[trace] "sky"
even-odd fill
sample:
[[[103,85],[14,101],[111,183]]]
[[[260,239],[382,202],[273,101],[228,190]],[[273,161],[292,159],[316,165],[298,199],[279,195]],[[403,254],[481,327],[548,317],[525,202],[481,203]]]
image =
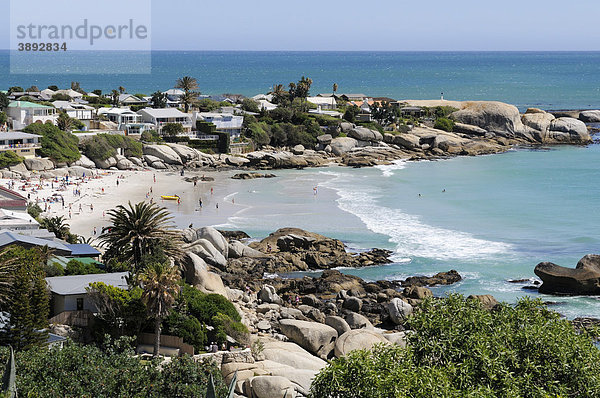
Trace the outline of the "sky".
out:
[[[573,51],[600,50],[600,30],[597,26],[597,17],[600,13],[600,0],[573,0],[569,2],[554,0],[508,0],[492,2],[483,0],[427,0],[423,1],[389,0],[306,0],[302,1],[276,0],[236,0],[214,1],[182,0],[144,0],[151,4],[151,18],[152,48],[156,50],[286,50],[309,51],[320,50],[359,51],[363,50],[398,51],[529,51]],[[0,49],[9,48],[9,12],[0,12],[4,20],[0,29]],[[90,15],[103,1],[77,0],[90,3]],[[6,11],[10,0],[0,0]],[[67,6],[63,13],[68,17],[70,12]],[[30,0],[12,0],[22,2]]]

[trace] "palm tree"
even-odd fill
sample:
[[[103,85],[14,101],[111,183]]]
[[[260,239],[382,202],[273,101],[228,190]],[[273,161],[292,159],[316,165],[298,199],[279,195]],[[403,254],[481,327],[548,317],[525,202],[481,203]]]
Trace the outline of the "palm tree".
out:
[[[112,105],[116,107],[120,106],[119,105],[119,91],[115,90],[112,90],[111,95]]]
[[[54,254],[54,249],[49,247],[48,245],[43,245],[45,246],[39,246],[38,245],[37,250],[40,256],[40,260],[43,265],[47,264],[50,259]]]
[[[282,84],[274,84],[272,88],[271,94],[273,95],[273,102],[278,104],[282,102],[285,97],[286,93]]]
[[[197,92],[185,92],[180,98],[184,105],[184,109],[186,113],[189,111],[190,105],[194,103],[197,100],[198,94]]]
[[[189,76],[185,76],[177,80],[175,88],[183,89],[184,94],[181,98],[185,108],[185,112],[187,113],[189,109],[191,103],[196,100],[200,92],[196,91],[199,87],[196,79]]]
[[[167,256],[177,259],[181,257],[181,237],[172,227],[170,223],[172,218],[166,209],[155,204],[141,202],[134,205],[129,202],[128,207],[121,205],[114,209],[107,211],[112,225],[103,229],[99,240],[109,247],[104,257],[108,260],[115,258],[132,262],[134,271],[139,270],[143,256],[155,253],[160,249]]]
[[[139,276],[140,283],[143,290],[142,296],[142,300],[147,307],[148,312],[155,319],[155,326],[154,357],[159,356],[160,343],[161,325],[163,318],[169,314],[169,311],[175,302],[179,290],[179,286],[178,282],[180,278],[179,270],[176,266],[165,263],[150,263],[142,272]]]
[[[333,87],[333,95],[335,98],[335,95],[338,89],[338,84],[336,83],[334,83],[332,89]]]
[[[182,89],[185,93],[190,92],[198,89],[199,87],[196,79],[192,77],[188,76],[184,76],[184,77],[177,79],[176,85],[175,88],[177,88]]]
[[[73,122],[73,118],[69,117],[67,113],[63,111],[61,111],[57,120],[57,124],[59,129],[65,132],[70,132],[73,128],[74,123]]]
[[[64,216],[54,216],[56,217],[42,218],[40,225],[46,229],[50,232],[55,234],[58,239],[66,239],[70,232],[69,224],[66,221]]]
[[[120,94],[124,94],[126,90],[123,86],[119,86],[119,88],[118,89]]]

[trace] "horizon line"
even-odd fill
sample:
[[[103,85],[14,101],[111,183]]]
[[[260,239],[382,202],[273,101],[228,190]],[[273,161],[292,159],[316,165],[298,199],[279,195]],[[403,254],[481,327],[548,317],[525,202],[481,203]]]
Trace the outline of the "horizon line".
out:
[[[360,49],[356,50],[306,50],[270,49],[252,50],[228,49],[221,50],[211,49],[204,50],[202,49],[160,49],[142,50],[124,49],[108,50],[104,49],[92,50],[83,50],[76,49],[67,51],[72,52],[149,52],[239,52],[247,52],[251,53],[264,52],[285,52],[308,53],[328,52],[347,53],[409,53],[420,52],[425,53],[429,52],[446,53],[500,53],[565,53],[600,52],[600,49],[592,50],[563,50],[559,49],[549,50],[534,50],[530,49],[524,50],[481,50],[477,49],[467,50],[437,50],[433,49],[421,50],[364,50]],[[0,51],[19,51],[15,49],[3,48]]]

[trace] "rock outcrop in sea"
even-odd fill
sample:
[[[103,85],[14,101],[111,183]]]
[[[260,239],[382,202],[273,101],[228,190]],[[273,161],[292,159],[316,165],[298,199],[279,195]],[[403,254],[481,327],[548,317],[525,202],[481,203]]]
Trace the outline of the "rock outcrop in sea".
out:
[[[544,262],[540,263],[535,267],[534,272],[543,282],[539,289],[540,293],[571,295],[600,295],[600,255],[592,254],[588,254],[579,261],[574,269],[560,266],[550,262]]]

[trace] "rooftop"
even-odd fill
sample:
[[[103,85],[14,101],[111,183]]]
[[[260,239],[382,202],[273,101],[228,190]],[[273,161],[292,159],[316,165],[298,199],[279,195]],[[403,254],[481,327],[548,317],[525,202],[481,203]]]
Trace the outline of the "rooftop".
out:
[[[0,140],[11,140],[24,139],[41,138],[41,136],[39,135],[31,134],[18,131],[11,131],[7,132],[0,132]]]
[[[144,108],[137,112],[142,112],[156,118],[174,118],[189,117],[189,114],[184,113],[174,108],[161,108],[157,109],[151,108]]]
[[[70,250],[71,248],[71,255],[74,256],[90,256],[95,257],[100,255],[101,253],[96,249],[90,245],[88,244],[68,244],[64,246],[67,246]]]
[[[125,279],[129,272],[120,272],[118,273],[90,274],[86,275],[63,276],[46,278],[49,287],[52,292],[59,295],[73,295],[86,294],[90,283],[98,282],[102,282],[108,285],[124,289],[129,288]]]
[[[0,247],[4,247],[13,244],[18,244],[20,243],[29,246],[48,246],[48,247],[63,253],[71,253],[71,249],[68,248],[65,244],[52,240],[43,239],[7,230],[0,230]]]
[[[15,108],[19,107],[20,108],[41,108],[52,109],[52,107],[26,101],[12,101],[8,106],[8,107]]]

